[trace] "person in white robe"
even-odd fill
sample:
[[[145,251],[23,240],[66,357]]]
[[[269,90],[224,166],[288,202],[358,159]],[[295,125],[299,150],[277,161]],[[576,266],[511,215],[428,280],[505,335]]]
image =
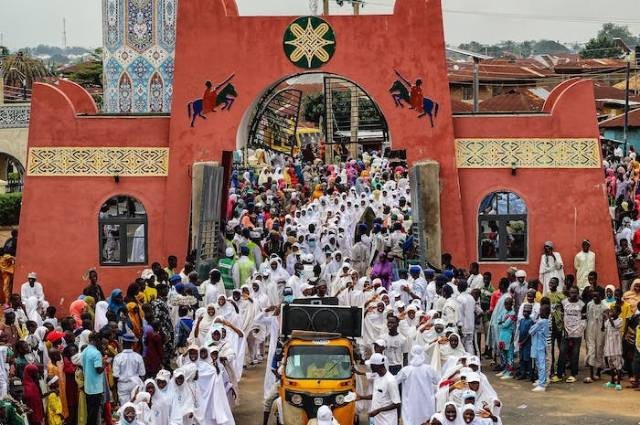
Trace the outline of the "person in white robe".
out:
[[[195,424],[195,399],[196,395],[192,388],[186,381],[185,369],[179,368],[173,371],[173,380],[169,391],[172,404],[169,425],[191,425]]]
[[[576,283],[581,293],[585,287],[589,285],[588,277],[589,273],[596,270],[596,254],[590,250],[591,245],[590,240],[586,239],[582,241],[582,247],[581,251],[577,253],[574,259],[574,266],[576,270]]]
[[[198,407],[194,413],[199,425],[235,425],[235,421],[228,402],[221,372],[221,368],[217,363],[217,358],[213,361],[202,361],[198,363],[197,395],[198,399]],[[215,352],[213,347],[209,348],[210,353]]]
[[[156,376],[156,380],[149,379],[144,383],[148,393],[150,389],[149,386],[154,388],[153,393],[151,398],[152,402],[151,407],[151,411],[153,420],[151,423],[152,425],[163,424],[168,424],[170,419],[172,401],[169,390],[171,375],[169,371],[163,369],[159,371]]]
[[[402,368],[395,377],[398,384],[402,386],[402,403],[401,412],[403,425],[421,425],[428,421],[431,416],[435,413],[435,389],[439,379],[439,374],[429,365],[425,363],[424,348],[418,344],[412,347],[409,365]]]
[[[539,271],[539,278],[543,285],[543,295],[547,294],[549,290],[549,282],[551,278],[555,277],[559,279],[558,291],[562,292],[564,285],[564,278],[565,278],[563,262],[560,253],[554,251],[554,245],[550,240],[544,243],[544,252],[541,257]]]

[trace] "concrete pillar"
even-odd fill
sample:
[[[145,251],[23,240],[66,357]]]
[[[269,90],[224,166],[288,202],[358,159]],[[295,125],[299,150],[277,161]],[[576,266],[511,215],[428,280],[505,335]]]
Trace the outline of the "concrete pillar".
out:
[[[358,134],[359,126],[359,89],[354,85],[350,85],[350,95],[351,99],[350,106],[350,131],[351,129],[349,150],[351,158],[358,158],[359,154]]]
[[[439,176],[439,165],[437,161],[428,160],[416,163],[410,170],[410,175],[412,206],[412,214],[414,222],[418,224],[418,232],[417,237],[421,246],[421,256],[434,266],[441,267],[442,244],[441,211],[440,206],[440,194],[441,186]]]
[[[325,163],[333,163],[334,152],[333,137],[333,126],[334,124],[332,106],[332,93],[331,80],[327,78],[324,79],[325,89],[324,87],[325,95],[325,105],[326,125],[325,144],[325,157],[324,159]]]

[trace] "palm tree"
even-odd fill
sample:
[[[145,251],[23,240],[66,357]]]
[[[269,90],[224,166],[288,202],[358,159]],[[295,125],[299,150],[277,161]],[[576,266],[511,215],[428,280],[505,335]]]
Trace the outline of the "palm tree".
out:
[[[22,87],[24,82],[26,82],[26,87],[30,89],[33,83],[43,79],[52,75],[41,60],[28,57],[22,51],[18,53],[4,57],[0,65],[2,72],[5,86]]]

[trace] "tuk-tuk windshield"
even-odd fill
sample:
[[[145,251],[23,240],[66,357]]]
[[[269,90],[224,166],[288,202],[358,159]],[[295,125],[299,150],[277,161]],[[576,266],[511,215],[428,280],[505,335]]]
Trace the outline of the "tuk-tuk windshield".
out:
[[[294,346],[289,349],[286,364],[285,374],[287,378],[296,379],[323,379],[332,380],[349,379],[352,375],[351,357],[349,351],[346,347],[336,346]]]

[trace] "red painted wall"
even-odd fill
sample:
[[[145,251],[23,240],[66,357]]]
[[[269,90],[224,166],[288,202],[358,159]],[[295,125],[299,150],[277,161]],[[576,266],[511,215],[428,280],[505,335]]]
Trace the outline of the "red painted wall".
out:
[[[580,249],[582,240],[589,239],[596,254],[596,267],[601,282],[619,284],[616,266],[612,233],[602,170],[598,168],[586,169],[530,169],[517,169],[516,177],[511,175],[511,169],[459,169],[465,230],[467,250],[473,262],[477,257],[478,208],[483,198],[492,191],[506,189],[518,193],[526,202],[528,209],[528,260],[525,264],[503,263],[487,263],[480,265],[483,271],[491,271],[497,279],[505,274],[506,269],[512,265],[526,270],[530,277],[537,277],[544,242],[550,240],[554,242],[563,259],[566,273],[575,273],[573,258]],[[572,80],[556,87],[543,108],[551,114],[523,116],[454,116],[456,138],[599,138],[595,108],[592,82],[588,80]]]
[[[65,307],[80,294],[85,284],[81,277],[89,267],[97,267],[103,289],[108,292],[117,287],[124,288],[136,278],[144,267],[99,267],[98,212],[104,201],[117,194],[129,194],[140,200],[147,210],[149,227],[148,256],[150,261],[165,261],[162,249],[165,204],[164,200],[166,179],[162,177],[121,177],[118,184],[110,177],[42,177],[26,175],[20,224],[20,239],[14,289],[19,291],[19,285],[25,281],[28,272],[36,271],[44,287],[47,298],[52,305],[58,306],[63,298]],[[169,117],[76,117],[72,102],[60,89],[50,85],[34,84],[28,147],[64,146],[91,147],[129,146],[150,147],[168,146]]]

